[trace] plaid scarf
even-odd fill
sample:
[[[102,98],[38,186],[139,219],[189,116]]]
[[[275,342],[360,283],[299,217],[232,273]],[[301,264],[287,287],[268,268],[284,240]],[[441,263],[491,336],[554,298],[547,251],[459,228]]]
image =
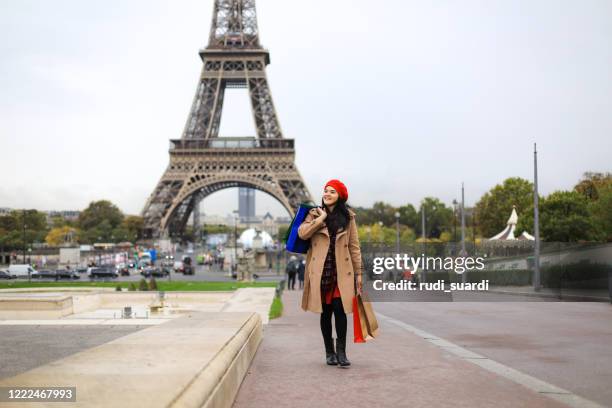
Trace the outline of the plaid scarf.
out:
[[[321,278],[321,292],[324,300],[325,293],[333,291],[337,283],[337,274],[336,267],[335,250],[336,232],[330,232],[330,243],[324,264],[323,270]]]

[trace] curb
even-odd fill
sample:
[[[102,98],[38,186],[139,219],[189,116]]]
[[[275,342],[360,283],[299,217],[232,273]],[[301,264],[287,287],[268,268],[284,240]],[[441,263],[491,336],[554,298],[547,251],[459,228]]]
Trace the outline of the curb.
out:
[[[530,292],[524,292],[508,291],[493,289],[491,289],[486,292],[493,293],[510,295],[525,296],[537,297],[544,298],[552,298],[560,300],[576,301],[587,302],[604,302],[608,303],[612,302],[610,298],[606,297],[564,294],[540,293]]]
[[[263,326],[261,316],[257,313],[253,313],[242,326],[223,347],[207,365],[203,367],[191,381],[169,405],[173,407],[203,407],[207,408],[218,407],[231,407],[234,401],[242,382],[245,377],[263,336]]]

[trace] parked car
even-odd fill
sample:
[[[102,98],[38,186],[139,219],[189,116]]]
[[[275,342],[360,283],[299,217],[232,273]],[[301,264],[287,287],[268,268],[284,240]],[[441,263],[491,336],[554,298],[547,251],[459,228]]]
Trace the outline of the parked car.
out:
[[[80,276],[78,272],[71,270],[63,269],[59,269],[55,271],[55,272],[58,279],[80,279]]]
[[[16,277],[14,276],[12,276],[8,271],[4,270],[0,270],[0,279],[12,279]]]
[[[57,276],[55,271],[51,270],[42,270],[38,271],[35,271],[35,272],[31,274],[31,277],[35,279],[56,279]]]
[[[79,267],[75,270],[80,274],[85,273],[88,271],[88,268],[84,267]]]
[[[183,266],[184,268],[183,262],[179,261],[175,261],[174,264],[173,269],[174,267],[175,272],[179,273],[183,273]]]
[[[10,264],[8,271],[11,276],[26,278],[30,275],[31,277],[34,273],[38,272],[30,265],[26,264],[12,264],[11,266]]]
[[[194,275],[194,268],[190,265],[185,264],[183,267],[183,274],[186,275]]]
[[[122,276],[129,276],[130,274],[129,268],[127,264],[123,263],[120,263],[117,267],[117,272]]]
[[[146,267],[141,271],[141,275],[145,277],[152,277],[150,276],[157,277],[164,277],[168,276],[168,272],[165,270],[161,268],[157,267]]]
[[[88,275],[90,279],[101,278],[117,278],[118,274],[114,268],[110,267],[90,267],[88,271]]]
[[[156,277],[167,277],[170,273],[166,268],[154,267],[152,270],[152,275]]]

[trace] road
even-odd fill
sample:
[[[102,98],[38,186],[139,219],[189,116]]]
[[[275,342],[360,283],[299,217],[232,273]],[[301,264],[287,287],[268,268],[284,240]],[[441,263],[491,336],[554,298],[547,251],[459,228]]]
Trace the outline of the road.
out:
[[[196,265],[194,275],[184,275],[173,271],[169,277],[155,278],[159,281],[166,281],[168,280],[177,281],[235,281],[235,279],[231,278],[226,271],[222,271],[217,268],[212,268],[208,266],[200,265]],[[143,276],[133,270],[129,276],[121,276],[115,279],[96,279],[96,281],[127,282],[138,282]],[[261,274],[257,281],[277,281],[285,277],[281,274],[279,277],[274,271],[270,274],[266,272]],[[55,282],[55,279],[32,279],[32,282]],[[75,281],[90,281],[86,273],[82,273],[80,279]],[[10,281],[27,281],[27,279],[18,279]],[[63,279],[59,282],[69,282],[71,280]]]
[[[375,304],[376,311],[440,337],[457,345],[545,381],[607,406],[612,406],[612,326],[612,308],[610,304],[595,302],[533,302],[526,298],[524,302],[405,302],[379,302]]]

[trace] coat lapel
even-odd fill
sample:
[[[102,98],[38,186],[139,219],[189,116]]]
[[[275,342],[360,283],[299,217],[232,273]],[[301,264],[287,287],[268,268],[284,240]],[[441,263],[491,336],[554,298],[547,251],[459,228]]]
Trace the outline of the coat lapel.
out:
[[[327,226],[324,226],[324,227],[317,231],[317,233],[321,233],[328,236],[328,237],[330,236],[329,233]],[[336,240],[341,236],[344,234],[346,234],[348,231],[347,227],[338,231],[336,236]]]

